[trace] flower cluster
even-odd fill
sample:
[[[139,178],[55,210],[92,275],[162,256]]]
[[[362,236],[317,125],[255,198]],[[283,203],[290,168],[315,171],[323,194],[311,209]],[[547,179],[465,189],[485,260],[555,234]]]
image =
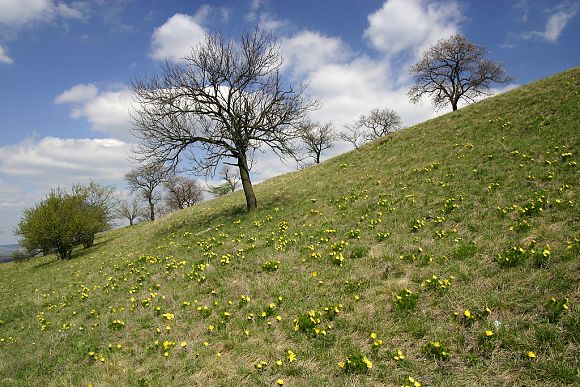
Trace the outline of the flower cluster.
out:
[[[359,353],[349,354],[346,360],[338,363],[338,366],[342,369],[347,373],[359,374],[368,372],[373,367],[373,363],[364,355]]]

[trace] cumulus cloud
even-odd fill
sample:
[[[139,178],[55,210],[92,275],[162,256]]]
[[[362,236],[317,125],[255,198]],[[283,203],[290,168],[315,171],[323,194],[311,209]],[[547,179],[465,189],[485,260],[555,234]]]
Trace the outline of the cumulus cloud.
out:
[[[13,59],[8,56],[5,50],[1,45],[0,47],[0,63],[9,64],[13,63]]]
[[[121,180],[130,167],[128,159],[131,144],[113,139],[65,139],[54,137],[45,137],[39,140],[30,139],[18,144],[0,147],[0,173],[10,176],[12,181],[17,181],[42,187],[51,186],[68,186],[77,181],[84,181],[92,178],[100,182],[108,182]]]
[[[520,34],[519,37],[525,40],[530,39],[538,39],[553,43],[557,42],[566,27],[570,21],[577,13],[579,8],[578,4],[565,2],[552,9],[544,11],[549,14],[544,29],[540,30],[527,31]]]
[[[56,2],[52,0],[0,0],[0,25],[15,28],[38,22],[46,22],[52,20],[56,17],[71,18],[82,18],[81,11],[73,4],[69,5],[63,2]]]
[[[78,84],[58,95],[55,99],[55,103],[81,103],[89,101],[95,98],[98,94],[98,90],[96,86],[92,84]]]
[[[457,31],[462,18],[459,6],[455,1],[441,2],[429,2],[425,0],[387,0],[380,9],[368,16],[369,25],[364,34],[373,47],[389,55],[393,55],[407,51],[418,54],[438,40],[449,36]]]
[[[111,90],[99,90],[97,86],[93,84],[78,84],[56,96],[55,103],[60,104],[72,104],[71,116],[76,119],[86,119],[91,125],[93,131],[100,132],[121,140],[128,140],[132,138],[130,131],[130,111],[132,103],[131,91],[125,86],[119,86]]]
[[[203,7],[199,9],[197,14],[193,16],[182,14],[176,14],[171,17],[162,25],[154,30],[152,38],[150,55],[153,59],[160,60],[168,60],[174,62],[178,61],[189,54],[193,48],[205,38],[206,32],[200,23],[207,15],[209,8]]]
[[[348,57],[349,48],[338,38],[324,36],[318,32],[305,30],[291,37],[283,39],[281,47],[284,59],[283,70],[292,71],[295,75],[299,76],[314,70],[327,63],[332,62],[344,62]]]
[[[20,219],[24,208],[29,208],[44,198],[51,188],[61,187],[68,189],[76,182],[85,183],[92,179],[102,184],[122,186],[124,175],[132,167],[128,160],[128,155],[132,145],[115,139],[66,139],[54,137],[46,137],[39,140],[29,139],[17,144],[0,147],[0,212],[2,216],[0,231],[4,232],[0,237],[0,244],[14,243],[15,239],[12,232]]]

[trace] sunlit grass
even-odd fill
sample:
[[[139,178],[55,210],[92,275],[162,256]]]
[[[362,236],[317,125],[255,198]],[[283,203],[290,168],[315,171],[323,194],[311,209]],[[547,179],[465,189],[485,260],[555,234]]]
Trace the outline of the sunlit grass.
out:
[[[76,251],[72,261],[60,261],[52,256],[0,266],[0,385],[279,385],[431,385],[573,385],[578,383],[579,315],[578,149],[580,69],[575,69],[404,130],[322,164],[276,178],[255,186],[261,210],[246,215],[242,191],[231,194],[158,220],[106,233],[92,249]]]

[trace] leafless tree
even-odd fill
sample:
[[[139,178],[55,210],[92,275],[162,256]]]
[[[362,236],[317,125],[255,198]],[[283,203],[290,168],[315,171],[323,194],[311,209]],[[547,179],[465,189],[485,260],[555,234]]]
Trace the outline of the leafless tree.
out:
[[[328,122],[324,124],[319,122],[315,122],[308,120],[306,120],[299,125],[300,137],[305,147],[307,155],[313,158],[316,164],[319,164],[322,152],[333,147],[336,136],[334,132],[332,122]]]
[[[203,197],[203,189],[197,181],[180,175],[172,175],[167,178],[164,184],[166,191],[164,198],[165,205],[169,212],[189,207],[201,201]]]
[[[228,164],[224,164],[220,172],[220,177],[225,181],[221,184],[216,186],[209,185],[208,192],[216,197],[225,195],[236,190],[240,182],[240,176],[238,172],[233,170]]]
[[[239,43],[228,40],[219,34],[208,35],[180,64],[165,64],[162,74],[134,81],[132,87],[136,109],[133,115],[133,133],[141,141],[136,151],[139,158],[145,160],[152,159],[165,163],[174,169],[184,158],[191,162],[194,170],[199,173],[213,174],[218,166],[223,163],[238,166],[248,211],[257,209],[257,203],[250,177],[250,160],[254,152],[262,147],[269,148],[279,156],[295,156],[296,127],[308,110],[316,107],[316,102],[304,97],[304,85],[297,89],[283,86],[279,72],[282,61],[279,45],[270,33],[257,27],[254,31],[244,34]]]
[[[114,214],[119,218],[128,220],[130,225],[133,225],[135,220],[142,213],[142,209],[139,202],[136,198],[131,198],[131,200],[127,199],[123,201],[121,201],[115,209]]]
[[[352,144],[357,150],[363,144],[391,133],[401,128],[401,117],[394,110],[387,108],[382,109],[374,108],[367,115],[363,114],[353,123],[345,126],[346,131],[339,134],[339,138]]]
[[[161,199],[161,195],[156,190],[166,179],[168,174],[167,170],[162,163],[154,162],[135,168],[126,174],[125,179],[133,192],[138,192],[148,204],[149,210],[147,217],[151,221],[155,220],[155,206]]]
[[[459,34],[455,34],[448,38],[440,40],[423,53],[422,59],[410,68],[414,83],[408,94],[412,102],[417,103],[425,96],[430,97],[435,108],[439,109],[450,103],[453,111],[457,110],[459,100],[463,99],[469,102],[473,102],[477,96],[487,95],[492,84],[502,84],[510,82],[514,79],[506,74],[501,65],[487,58],[487,52],[484,48],[469,41],[463,36]]]
[[[223,165],[221,170],[220,175],[224,181],[224,182],[229,188],[230,192],[234,192],[238,186],[240,182],[240,176],[238,172],[234,170],[228,165]]]
[[[344,141],[351,143],[357,151],[366,141],[365,134],[363,128],[357,126],[352,124],[348,124],[344,126],[345,130],[338,133],[338,138]]]

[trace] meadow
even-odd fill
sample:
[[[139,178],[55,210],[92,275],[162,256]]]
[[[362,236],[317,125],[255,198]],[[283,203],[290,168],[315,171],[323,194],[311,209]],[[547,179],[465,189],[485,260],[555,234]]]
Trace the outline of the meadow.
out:
[[[580,244],[578,199],[580,132],[580,67],[575,68],[400,131],[318,165],[271,179],[255,186],[260,210],[246,214],[243,192],[235,192],[160,219],[104,233],[92,248],[76,251],[68,262],[50,256],[0,265],[0,384],[4,386],[159,386],[163,385],[440,386],[552,386],[580,384]]]

